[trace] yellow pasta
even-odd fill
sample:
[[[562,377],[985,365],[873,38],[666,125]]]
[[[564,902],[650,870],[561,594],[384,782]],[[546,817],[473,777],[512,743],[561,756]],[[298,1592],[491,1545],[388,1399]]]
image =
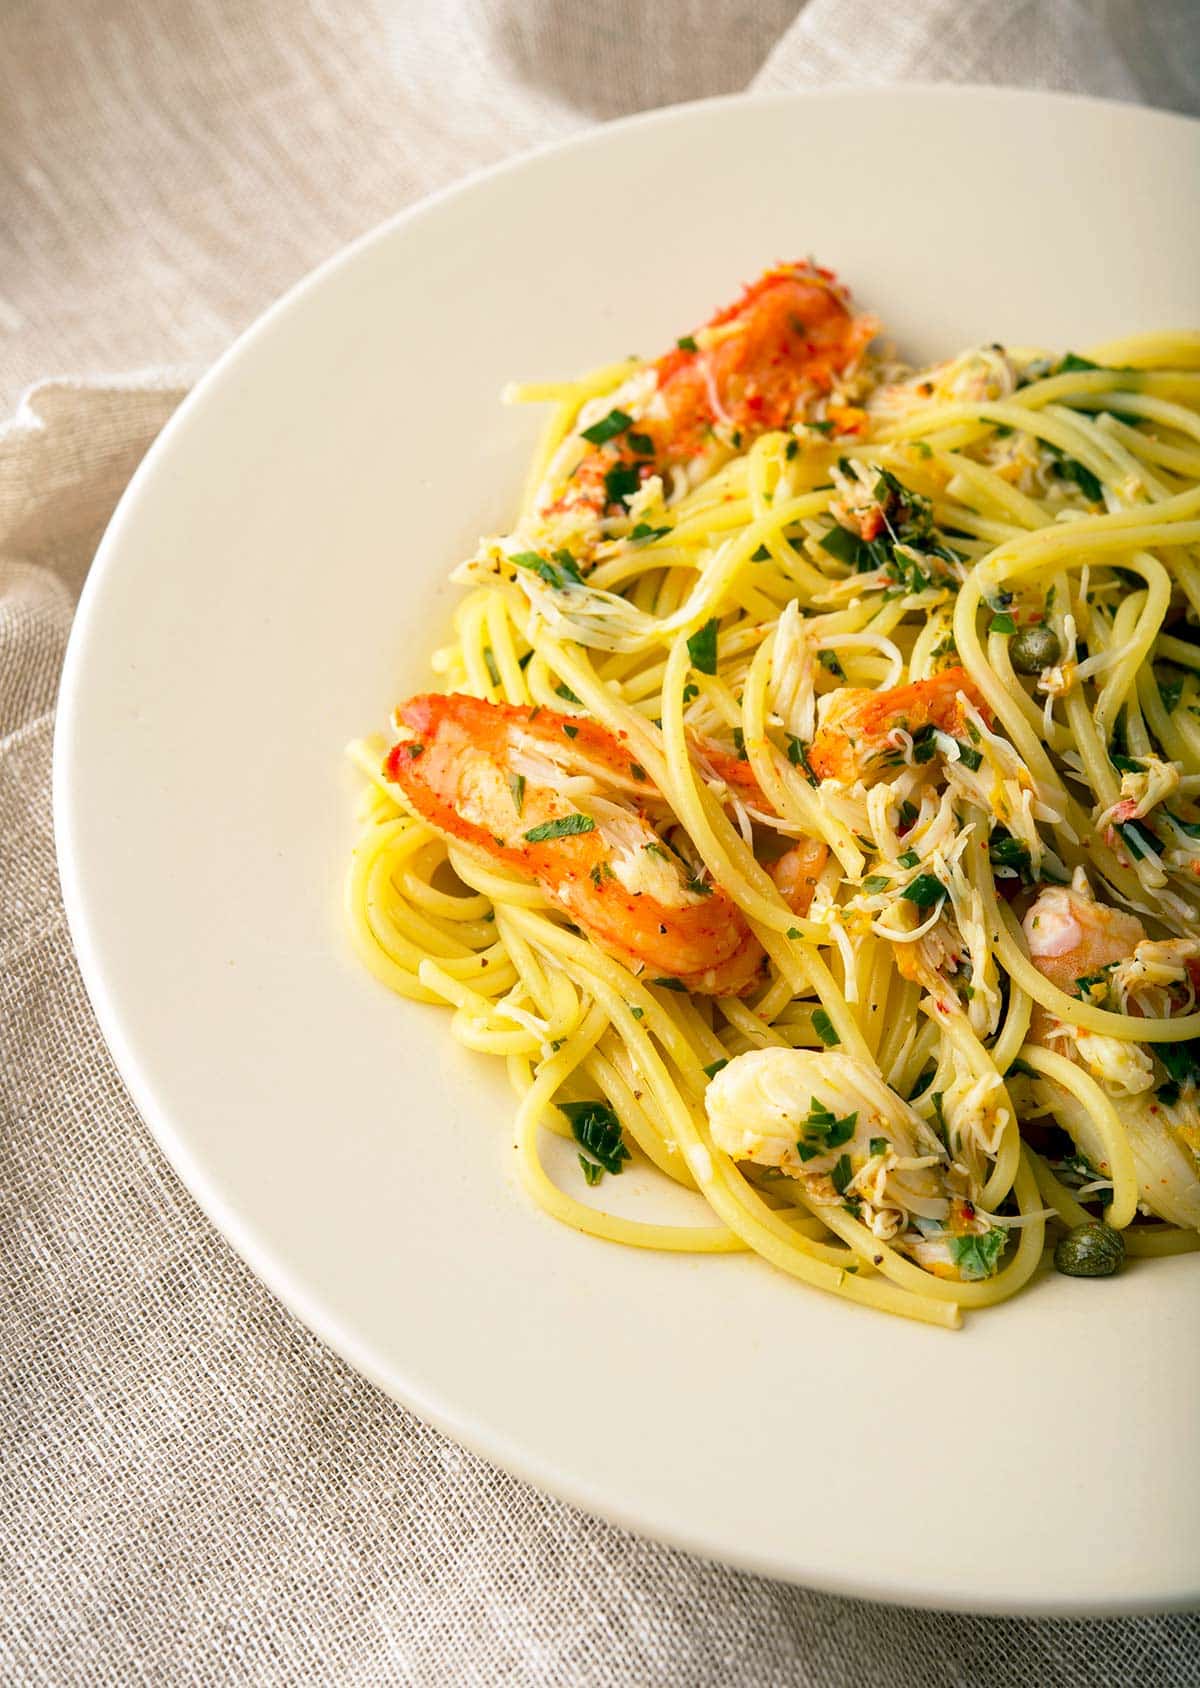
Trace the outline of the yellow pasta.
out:
[[[467,590],[434,663],[443,690],[399,709],[393,734],[351,747],[368,784],[344,897],[350,934],[367,967],[392,992],[449,1009],[457,1040],[503,1059],[517,1098],[514,1142],[524,1189],[545,1212],[599,1240],[703,1255],[749,1250],[800,1282],[871,1308],[942,1326],[1030,1287],[1049,1242],[1064,1271],[1099,1272],[1085,1245],[1099,1223],[1124,1234],[1131,1260],[1189,1252],[1200,1228],[1200,405],[1200,335],[1134,336],[1088,357],[982,347],[920,371],[896,362],[827,271],[782,265],[656,363],[617,362],[575,381],[511,388],[511,399],[553,407],[511,533],[486,542],[456,573]],[[603,1198],[630,1161],[690,1193],[693,1224],[612,1212]],[[543,1130],[572,1143],[573,1168],[556,1182],[543,1159]]]

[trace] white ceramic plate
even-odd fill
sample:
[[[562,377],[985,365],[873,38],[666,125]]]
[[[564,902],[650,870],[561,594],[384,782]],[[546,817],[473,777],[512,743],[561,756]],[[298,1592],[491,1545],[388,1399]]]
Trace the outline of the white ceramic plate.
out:
[[[657,351],[773,259],[818,253],[917,356],[993,339],[1073,347],[1135,329],[1200,321],[1200,126],[1127,107],[1002,92],[911,90],[705,103],[622,124],[484,176],[389,223],[296,289],[235,346],[167,427],[123,500],[87,582],[64,677],[56,766],[60,861],[72,929],[100,1021],[135,1100],[185,1181],[240,1251],[299,1316],[378,1383],[451,1434],[546,1488],[635,1529],[739,1565],[846,1593],[936,1605],[1029,1611],[1134,1608],[1189,1602],[1200,1588],[1195,1257],[1165,1261],[1098,1284],[1054,1278],[953,1335],[888,1319],[811,1293],[751,1258],[688,1259],[621,1250],[570,1232],[533,1209],[516,1183],[503,1072],[451,1042],[442,1012],[394,999],[358,967],[342,934],[339,905],[354,789],[341,748],[427,679],[426,654],[446,632],[452,563],[509,516],[539,418],[498,405],[507,379],[562,376],[630,350]]]

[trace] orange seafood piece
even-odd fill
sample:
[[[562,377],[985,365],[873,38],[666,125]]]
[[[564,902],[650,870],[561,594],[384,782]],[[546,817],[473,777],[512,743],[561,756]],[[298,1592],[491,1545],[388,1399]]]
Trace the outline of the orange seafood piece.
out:
[[[801,836],[767,871],[793,913],[807,915],[818,880],[829,857],[828,847],[819,840]],[[775,813],[774,806],[765,795],[748,761],[703,739],[696,739],[695,747],[712,772],[733,791],[760,810]]]
[[[584,458],[574,471],[571,492],[554,507],[589,504],[600,514],[614,503],[607,478],[616,466],[625,466],[640,479],[711,450],[715,428],[728,440],[738,433],[743,447],[759,434],[788,425],[854,365],[879,327],[874,318],[852,314],[849,294],[826,269],[804,262],[781,264],[765,272],[736,302],[715,314],[709,323],[656,361],[657,389],[631,427]]]
[[[897,748],[891,736],[900,729],[914,735],[930,725],[959,739],[968,733],[964,699],[976,708],[990,726],[991,712],[965,669],[958,665],[923,680],[880,691],[846,687],[832,694],[829,709],[808,751],[808,763],[817,779],[835,778],[848,783],[862,776],[881,753]]]
[[[763,953],[735,902],[698,876],[665,845],[642,811],[660,794],[616,737],[587,717],[487,701],[463,695],[426,694],[411,699],[396,710],[396,725],[408,735],[390,750],[384,769],[418,813],[436,828],[532,878],[596,943],[652,982],[664,978],[701,994],[735,995],[750,989],[760,969]]]
[[[793,911],[802,917],[808,914],[819,878],[828,860],[829,852],[827,845],[820,840],[802,837],[768,869],[775,886]]]
[[[741,797],[763,810],[773,810],[763,792],[748,760],[706,739],[695,738],[692,742],[702,761],[713,774]]]

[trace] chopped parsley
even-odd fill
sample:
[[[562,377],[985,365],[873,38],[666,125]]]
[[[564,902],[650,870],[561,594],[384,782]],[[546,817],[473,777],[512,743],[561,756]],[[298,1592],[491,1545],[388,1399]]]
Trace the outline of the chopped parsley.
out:
[[[501,678],[494,654],[490,646],[485,646],[483,652],[483,658],[492,684],[498,687],[501,683]]]
[[[554,562],[535,552],[522,552],[511,555],[508,560],[515,565],[537,573],[547,584],[556,589],[562,589],[569,583],[582,584],[582,577],[571,553],[565,550],[559,550],[554,553]]]
[[[963,1279],[968,1281],[986,1278],[994,1274],[1008,1239],[1007,1229],[994,1227],[985,1233],[951,1237],[949,1244],[951,1256]]]
[[[578,736],[579,729],[577,725],[566,723],[562,728],[564,735],[572,739]]]
[[[624,1140],[619,1120],[611,1107],[599,1099],[579,1102],[561,1102],[557,1104],[561,1112],[567,1117],[576,1140],[599,1164],[606,1171],[615,1175],[620,1173],[623,1162],[631,1158]]]
[[[819,783],[812,769],[808,759],[808,746],[803,740],[787,732],[787,754],[789,762],[793,765],[802,767],[810,785],[815,787]]]
[[[591,817],[575,812],[541,824],[524,834],[526,841],[532,843],[541,843],[565,837],[589,833],[596,830],[595,822]]]
[[[627,443],[636,456],[651,457],[655,456],[655,447],[653,439],[645,433],[631,431],[627,436]]]
[[[879,550],[872,549],[879,542],[866,542],[849,529],[835,523],[819,540],[820,548],[837,560],[853,567],[856,572],[865,572],[887,566],[888,556],[885,547],[881,546]]]
[[[808,1116],[802,1126],[802,1135],[796,1146],[801,1161],[810,1160],[819,1154],[841,1147],[853,1137],[858,1117],[857,1110],[839,1118],[813,1096]]]
[[[831,1172],[830,1177],[835,1190],[839,1195],[843,1194],[854,1176],[850,1155],[843,1153],[838,1159]]]
[[[691,353],[697,352],[698,348],[695,338],[691,335],[686,335],[677,339],[677,347],[682,350]]]
[[[508,782],[511,791],[517,816],[519,817],[522,811],[526,781],[524,774],[511,775]]]
[[[650,979],[650,983],[659,987],[682,993],[686,991],[685,985],[677,978],[664,976]]]
[[[976,749],[960,740],[956,740],[959,752],[959,760],[969,771],[977,771],[982,764],[982,754]]]
[[[577,706],[581,706],[582,701],[565,682],[561,682],[555,686],[555,693],[566,701]]]
[[[718,1058],[718,1059],[707,1065],[702,1069],[710,1080],[728,1064],[728,1058]]]
[[[1109,974],[1118,966],[1116,961],[1103,966],[1097,972],[1074,978],[1074,984],[1080,997],[1086,1000],[1091,998],[1094,990],[1101,986],[1106,993],[1109,982]]]
[[[919,728],[913,735],[912,744],[912,758],[914,764],[922,764],[931,761],[937,749],[935,738],[936,729],[931,722]]]
[[[1004,828],[997,828],[992,834],[989,841],[989,859],[992,865],[1012,869],[1023,877],[1029,874],[1031,864],[1031,859],[1028,847],[1025,843],[1010,836]]]
[[[598,1184],[604,1175],[604,1168],[598,1163],[589,1159],[581,1153],[577,1156],[586,1181],[589,1186],[594,1186]]]
[[[813,1011],[812,1020],[813,1028],[825,1047],[834,1047],[841,1043],[840,1037],[833,1025],[831,1018],[823,1007],[819,1007]]]
[[[1200,1038],[1178,1042],[1162,1042],[1154,1045],[1154,1052],[1162,1063],[1172,1081],[1181,1088],[1194,1089],[1200,1079]]]
[[[821,665],[834,676],[841,679],[846,679],[845,672],[835,652],[828,650],[819,650],[818,659]]]
[[[606,473],[604,479],[606,504],[618,504],[623,508],[627,508],[629,500],[636,494],[641,485],[641,476],[637,466],[624,462],[616,462]]]
[[[692,665],[700,672],[711,676],[717,673],[718,617],[710,619],[687,640],[687,646]]]
[[[1053,373],[1058,374],[1099,370],[1104,367],[1087,358],[1069,351],[1060,361]]]
[[[922,874],[901,892],[901,896],[920,909],[928,908],[941,901],[947,894],[945,886],[933,874]]]
[[[918,852],[912,848],[902,853],[898,858],[898,863],[901,867],[910,868],[917,866],[920,859]]]
[[[884,1136],[871,1137],[869,1146],[871,1156],[878,1156],[886,1154],[891,1147],[890,1140]]]
[[[993,616],[988,629],[989,633],[995,633],[1005,635],[1010,635],[1016,633],[1016,624],[1012,615],[1005,610]]]
[[[633,419],[630,415],[618,408],[614,408],[603,418],[588,428],[581,431],[583,438],[595,445],[601,445],[616,437],[631,427]]]
[[[670,525],[657,527],[652,526],[644,521],[639,521],[633,528],[628,536],[630,540],[636,543],[649,543],[669,533],[671,529]]]
[[[882,891],[890,885],[890,879],[888,875],[873,874],[866,877],[862,883],[863,889],[872,894]]]
[[[1055,475],[1076,484],[1085,498],[1092,502],[1100,502],[1104,494],[1101,480],[1083,464],[1047,441],[1041,441],[1042,446],[1053,457],[1052,470]]]

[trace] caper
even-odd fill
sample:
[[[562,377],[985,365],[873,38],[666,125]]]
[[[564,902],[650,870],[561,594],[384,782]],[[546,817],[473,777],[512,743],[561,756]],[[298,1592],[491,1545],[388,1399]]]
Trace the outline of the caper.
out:
[[[1016,672],[1025,675],[1035,675],[1058,661],[1060,656],[1060,646],[1058,638],[1053,629],[1046,625],[1035,625],[1017,632],[1010,638],[1009,653],[1011,665]]]
[[[1103,1277],[1115,1274],[1123,1264],[1125,1256],[1125,1242],[1119,1231],[1100,1221],[1091,1221],[1071,1228],[1058,1242],[1054,1252],[1054,1262],[1058,1271],[1066,1275],[1080,1277]]]

